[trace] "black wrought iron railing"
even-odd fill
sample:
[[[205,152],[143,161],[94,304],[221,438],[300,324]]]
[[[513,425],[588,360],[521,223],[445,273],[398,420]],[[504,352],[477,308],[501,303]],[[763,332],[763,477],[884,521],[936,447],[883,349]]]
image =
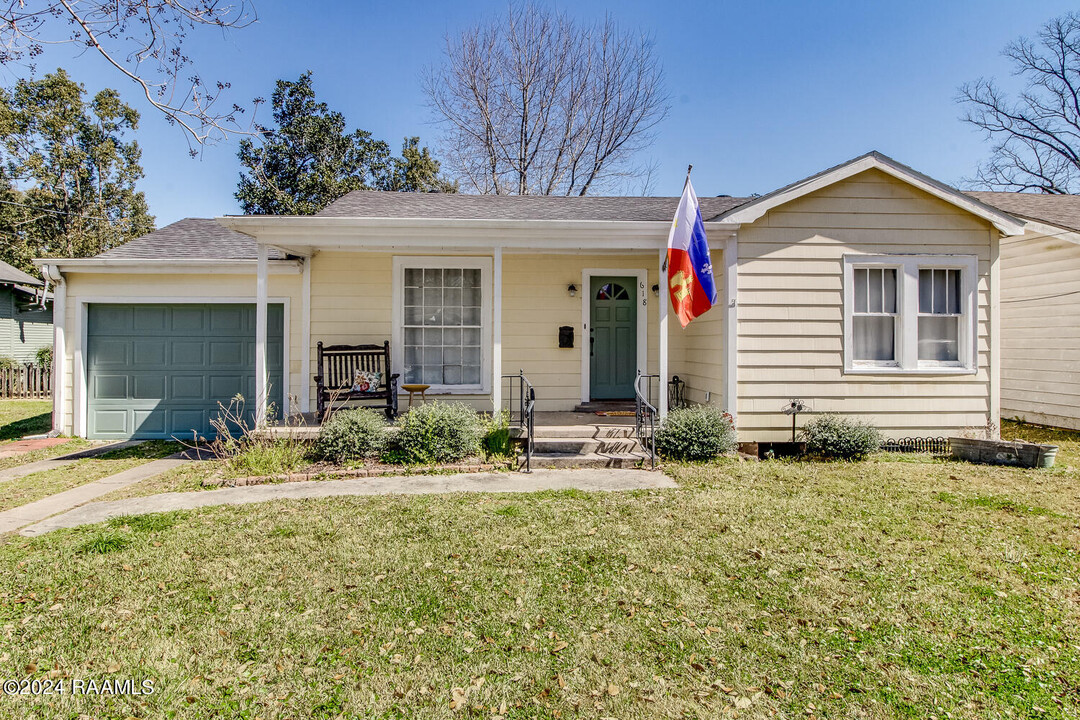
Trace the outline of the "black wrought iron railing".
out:
[[[654,396],[652,391],[654,379],[659,385],[659,375],[648,375],[639,373],[635,381],[635,425],[637,438],[643,447],[649,452],[651,465],[654,470],[656,465],[655,432],[658,412],[653,403]]]
[[[519,431],[518,437],[522,441],[525,457],[525,467],[524,472],[531,472],[531,458],[534,442],[535,414],[535,391],[531,383],[520,369],[518,374],[501,376],[506,385],[505,401],[511,427],[516,427]]]

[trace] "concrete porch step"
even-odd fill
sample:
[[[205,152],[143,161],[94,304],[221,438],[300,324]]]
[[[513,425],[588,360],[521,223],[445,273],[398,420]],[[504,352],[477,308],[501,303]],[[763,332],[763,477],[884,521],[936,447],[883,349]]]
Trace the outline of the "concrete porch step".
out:
[[[534,438],[534,453],[558,454],[615,453],[623,453],[640,451],[640,444],[636,438],[620,436],[608,438],[580,437],[552,437],[547,436]]]
[[[558,426],[550,425],[534,427],[534,436],[536,440],[560,438],[590,438],[594,439],[609,438],[634,438],[635,428],[633,424],[621,424],[617,425],[572,425]],[[518,428],[512,428],[511,432],[513,437],[519,437]]]
[[[531,459],[531,468],[601,468],[624,469],[643,467],[647,469],[651,466],[648,454],[638,452],[614,453],[583,453],[579,454],[563,453],[538,453],[534,452]],[[519,467],[524,468],[525,458],[523,454],[519,458]]]
[[[635,400],[611,400],[609,401],[591,401],[579,404],[575,407],[574,412],[583,413],[592,413],[600,411],[610,412],[617,411],[634,411],[636,407]]]

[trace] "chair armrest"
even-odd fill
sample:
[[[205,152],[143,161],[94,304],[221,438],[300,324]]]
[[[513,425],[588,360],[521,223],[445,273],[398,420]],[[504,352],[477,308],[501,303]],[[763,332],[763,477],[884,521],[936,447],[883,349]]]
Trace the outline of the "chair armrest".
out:
[[[322,383],[324,379],[322,375],[317,375],[313,377],[314,382],[318,384]]]

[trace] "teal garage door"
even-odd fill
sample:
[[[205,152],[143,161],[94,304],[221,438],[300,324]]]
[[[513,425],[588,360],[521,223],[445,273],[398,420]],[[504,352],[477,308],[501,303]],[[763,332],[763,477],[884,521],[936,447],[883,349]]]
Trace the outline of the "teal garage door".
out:
[[[219,413],[218,403],[227,404],[237,393],[244,396],[249,417],[255,406],[255,304],[90,304],[87,313],[87,429],[89,438],[193,438],[193,433],[212,434],[211,420]],[[283,383],[283,306],[278,304],[268,306],[268,372],[270,379],[270,401],[280,409]]]

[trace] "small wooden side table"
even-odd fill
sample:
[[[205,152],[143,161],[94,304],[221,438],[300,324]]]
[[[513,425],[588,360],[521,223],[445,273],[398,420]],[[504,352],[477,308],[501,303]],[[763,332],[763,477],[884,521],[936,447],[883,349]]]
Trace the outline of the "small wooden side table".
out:
[[[426,402],[426,390],[430,388],[430,384],[403,384],[401,388],[409,393],[409,408],[411,408],[413,404],[414,394],[417,392],[421,393],[422,403]]]

